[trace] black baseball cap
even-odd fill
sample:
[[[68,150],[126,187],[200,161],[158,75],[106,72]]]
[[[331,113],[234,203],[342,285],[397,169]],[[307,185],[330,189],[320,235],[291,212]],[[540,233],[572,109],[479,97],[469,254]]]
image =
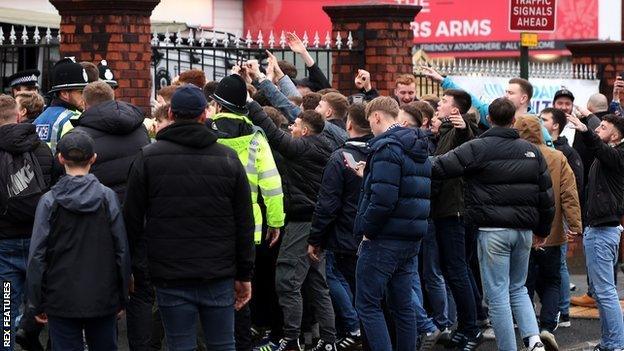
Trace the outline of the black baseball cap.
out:
[[[202,114],[208,104],[205,95],[201,89],[191,84],[187,84],[176,89],[171,99],[171,111],[177,116],[184,118],[195,118]]]
[[[553,103],[558,99],[561,97],[567,97],[571,100],[574,101],[574,96],[572,93],[572,92],[565,88],[562,88],[556,92],[553,99]]]
[[[62,155],[64,159],[75,162],[81,162],[89,160],[94,154],[94,141],[89,135],[84,132],[78,131],[71,131],[63,136],[57,145],[57,151]]]

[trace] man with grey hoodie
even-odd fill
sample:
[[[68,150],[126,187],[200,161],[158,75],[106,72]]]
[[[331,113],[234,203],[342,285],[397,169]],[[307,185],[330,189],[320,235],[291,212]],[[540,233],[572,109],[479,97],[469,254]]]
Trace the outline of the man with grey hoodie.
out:
[[[84,350],[83,331],[90,350],[117,350],[117,317],[125,308],[128,297],[128,285],[130,273],[130,259],[125,227],[116,193],[102,184],[89,171],[96,158],[93,139],[85,133],[76,131],[64,136],[57,145],[59,162],[65,167],[66,175],[42,197],[37,207],[29,254],[27,273],[27,289],[30,307],[35,310],[37,322],[48,323],[53,350]]]

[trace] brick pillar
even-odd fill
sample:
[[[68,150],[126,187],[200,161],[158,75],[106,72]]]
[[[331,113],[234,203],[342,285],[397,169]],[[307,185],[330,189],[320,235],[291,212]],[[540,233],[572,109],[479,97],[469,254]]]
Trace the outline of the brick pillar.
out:
[[[354,80],[358,68],[363,68],[370,72],[373,85],[381,95],[391,95],[394,88],[394,80],[399,73],[413,73],[412,61],[413,33],[410,24],[421,9],[421,6],[392,4],[369,4],[365,5],[340,5],[324,6],[323,10],[331,17],[333,37],[339,32],[343,40],[343,49],[333,53],[332,58],[333,87],[345,93],[355,93]],[[348,31],[352,32],[354,43],[352,52],[344,48]]]
[[[113,71],[119,86],[116,90],[116,98],[136,105],[148,112],[150,107],[151,81],[150,67],[151,59],[151,34],[150,20],[151,12],[161,0],[118,0],[112,1],[90,0],[50,0],[61,16],[61,24],[60,28],[62,41],[60,47],[61,56],[75,56],[77,61],[90,61],[96,63],[105,58]]]
[[[620,53],[624,52],[624,41],[590,41],[586,42],[578,42],[565,44],[572,54],[573,63],[578,64],[593,64],[597,66],[598,70],[598,78],[601,79],[600,86],[600,92],[605,95],[611,101],[614,81],[616,76],[624,72],[624,56]]]

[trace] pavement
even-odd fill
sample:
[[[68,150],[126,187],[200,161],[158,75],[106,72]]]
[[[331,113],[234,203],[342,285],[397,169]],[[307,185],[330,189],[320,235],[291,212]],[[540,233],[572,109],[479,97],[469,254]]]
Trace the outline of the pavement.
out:
[[[560,328],[555,331],[555,336],[559,345],[559,349],[563,351],[591,351],[595,345],[599,342],[600,334],[600,321],[596,319],[576,319],[572,318],[572,326],[569,328]],[[581,274],[573,274],[570,279],[572,284],[577,286],[576,292],[572,292],[572,296],[582,294],[586,292],[587,286],[585,275]],[[127,340],[127,330],[124,318],[119,322],[119,351],[129,351]],[[493,351],[497,350],[495,341],[485,341],[478,349],[481,351]],[[621,300],[624,296],[624,280],[624,275],[619,271],[618,280],[618,290]],[[522,342],[517,334],[518,350],[523,350]],[[47,333],[45,331],[40,339],[47,340]],[[433,350],[445,350],[442,346],[437,346]],[[16,350],[21,351],[22,349],[18,346]]]

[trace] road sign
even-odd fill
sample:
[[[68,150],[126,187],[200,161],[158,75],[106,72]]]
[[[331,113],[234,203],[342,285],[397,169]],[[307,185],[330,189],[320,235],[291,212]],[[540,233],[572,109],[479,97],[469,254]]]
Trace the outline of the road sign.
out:
[[[509,19],[509,30],[521,32],[554,32],[556,27],[556,0],[510,0]]]
[[[538,37],[537,33],[521,33],[521,46],[530,47],[537,47],[538,45]]]

